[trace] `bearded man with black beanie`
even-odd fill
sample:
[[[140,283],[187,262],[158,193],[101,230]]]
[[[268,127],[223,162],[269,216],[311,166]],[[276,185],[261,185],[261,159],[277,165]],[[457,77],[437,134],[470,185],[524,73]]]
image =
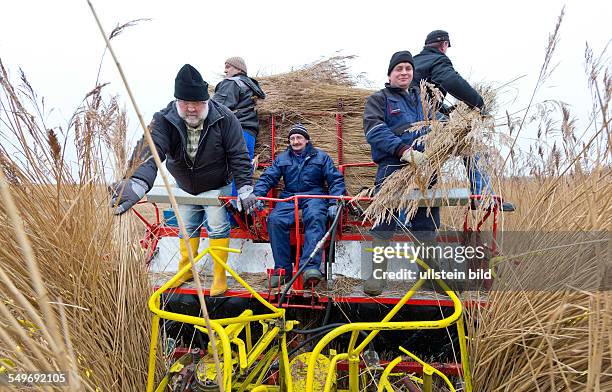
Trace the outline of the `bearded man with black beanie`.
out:
[[[225,107],[209,99],[208,84],[193,66],[186,64],[179,70],[175,80],[174,99],[165,108],[154,114],[150,129],[157,152],[176,181],[178,187],[189,194],[196,195],[216,189],[221,196],[231,195],[231,184],[233,179],[238,189],[238,208],[250,212],[258,201],[253,193],[251,163],[239,122],[233,113]],[[180,253],[179,270],[189,263],[188,246],[193,254],[198,254],[201,227],[205,225],[211,246],[229,247],[230,226],[225,208],[221,206],[179,205],[179,212],[186,223],[189,239],[180,238]],[[130,176],[113,185],[112,204],[117,215],[125,213],[143,197],[153,186],[157,173],[157,168],[148,148],[136,148],[132,158],[138,155],[142,163]],[[213,281],[210,296],[221,295],[228,289],[224,267],[215,262],[213,269]],[[175,283],[175,287],[192,278],[191,272]],[[223,261],[227,261],[227,252],[216,251]]]

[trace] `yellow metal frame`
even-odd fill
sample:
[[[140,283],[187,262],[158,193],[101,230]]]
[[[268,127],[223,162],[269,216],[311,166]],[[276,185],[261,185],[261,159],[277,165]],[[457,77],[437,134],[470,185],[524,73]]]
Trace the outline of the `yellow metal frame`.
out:
[[[346,333],[351,333],[348,349],[346,353],[337,354],[332,360],[333,366],[340,359],[349,359],[349,392],[359,392],[359,359],[362,352],[381,330],[404,330],[427,329],[439,329],[448,327],[453,324],[457,325],[463,374],[466,392],[471,392],[472,388],[465,336],[465,330],[462,316],[463,310],[461,302],[455,293],[441,280],[437,279],[436,281],[451,299],[453,303],[454,311],[450,316],[439,320],[425,321],[391,322],[391,320],[414,294],[424,283],[424,279],[419,279],[380,322],[364,322],[347,324],[334,329],[324,336],[315,347],[308,363],[306,385],[306,392],[312,392],[314,380],[314,369],[316,358],[328,344],[338,337]],[[371,331],[365,339],[356,347],[357,341],[360,331]],[[427,271],[431,268],[420,259],[416,259],[417,263]],[[395,360],[386,367],[394,366],[402,360]],[[392,368],[385,374],[384,383]],[[333,369],[329,365],[328,376]],[[429,371],[432,366],[428,367],[423,369]],[[326,385],[325,392],[330,392]],[[418,361],[423,364],[422,360]]]
[[[238,361],[240,373],[254,365],[258,358],[273,342],[277,336],[281,333],[281,365],[283,378],[286,383],[288,392],[292,392],[291,380],[286,345],[286,332],[290,331],[297,322],[293,321],[285,322],[285,310],[274,306],[264,299],[224,262],[219,258],[215,251],[225,251],[233,253],[241,253],[238,249],[219,247],[208,247],[194,258],[195,264],[208,254],[227,271],[231,274],[233,278],[247,290],[250,294],[272,312],[255,316],[251,310],[245,310],[239,317],[218,319],[210,319],[210,324],[218,340],[218,349],[222,355],[223,383],[226,391],[232,391],[232,342],[238,349]],[[164,319],[191,324],[207,334],[204,318],[170,312],[160,309],[160,297],[167,290],[182,276],[191,270],[191,265],[187,265],[152,294],[148,302],[149,309],[154,315],[152,319],[147,385],[146,392],[152,392],[154,387],[155,368],[157,357],[157,349],[159,334],[159,319]],[[260,322],[264,324],[264,332],[261,338],[253,345],[251,338],[250,322]],[[256,388],[261,385],[262,377],[254,384],[244,383],[239,389]],[[161,381],[156,391],[162,391],[167,384],[169,375],[166,375]],[[245,329],[246,342],[237,337]]]
[[[281,381],[286,392],[293,392],[293,388],[286,343],[286,335],[298,322],[285,320],[285,309],[276,307],[264,299],[224,262],[218,257],[215,251],[225,251],[233,253],[242,253],[237,249],[218,247],[209,247],[194,258],[195,264],[208,254],[227,271],[231,276],[272,313],[256,315],[250,310],[245,310],[239,317],[218,319],[210,319],[210,325],[217,338],[218,345],[217,349],[222,359],[222,379],[226,391],[232,391],[233,354],[232,343],[237,349],[238,373],[243,376],[245,371],[253,366],[263,353],[264,357],[239,386],[239,391],[249,390],[253,392],[278,390],[279,387],[262,385],[264,374],[261,370],[270,364],[274,357],[280,353],[279,358]],[[345,353],[332,354],[327,372],[324,392],[330,392],[333,384],[333,376],[338,360],[349,360],[349,392],[359,392],[359,371],[360,355],[381,330],[441,329],[456,324],[458,332],[465,391],[472,392],[471,378],[467,354],[465,330],[462,316],[463,310],[461,302],[455,293],[441,280],[436,280],[453,302],[454,311],[451,315],[440,320],[426,321],[392,322],[392,319],[424,283],[424,279],[419,279],[380,322],[364,322],[347,324],[334,329],[324,336],[315,347],[309,358],[307,366],[306,392],[314,392],[314,375],[317,359],[324,348],[336,338],[346,333],[351,333],[348,349]],[[207,334],[204,318],[170,312],[160,309],[160,297],[167,290],[182,276],[191,270],[191,265],[187,265],[151,295],[148,302],[150,311],[154,314],[152,321],[147,384],[146,392],[153,392],[160,318],[190,324]],[[452,384],[445,375],[402,347],[398,348],[423,366],[423,379],[413,378],[424,385],[424,392],[430,392],[433,374],[441,377],[454,392]],[[388,364],[380,378],[378,390],[389,392],[393,390],[388,380],[392,370],[403,358],[398,357]],[[263,335],[254,345],[251,340],[251,322],[260,322],[263,326]],[[166,374],[155,391],[163,391],[167,384],[170,374]],[[370,331],[367,337],[357,346],[360,331]],[[246,342],[237,337],[244,329],[246,337]],[[426,270],[431,269],[421,260],[415,260]],[[267,350],[280,337],[280,343]],[[252,380],[258,375],[257,381]]]

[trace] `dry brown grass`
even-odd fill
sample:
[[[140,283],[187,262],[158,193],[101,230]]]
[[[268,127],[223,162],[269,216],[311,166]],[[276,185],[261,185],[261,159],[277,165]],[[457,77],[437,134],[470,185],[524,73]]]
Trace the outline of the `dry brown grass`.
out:
[[[356,87],[356,81],[349,72],[347,63],[353,56],[335,56],[300,68],[291,72],[259,78],[260,84],[267,95],[265,100],[258,101],[257,106],[260,122],[260,130],[255,151],[260,156],[259,163],[265,163],[271,160],[270,147],[271,141],[270,118],[273,114],[276,119],[277,134],[275,139],[277,151],[283,151],[287,146],[287,134],[292,124],[299,121],[306,125],[315,146],[324,150],[338,163],[338,152],[336,122],[336,113],[340,112],[344,115],[343,130],[343,162],[367,162],[371,160],[369,146],[365,140],[362,123],[362,115],[366,99],[373,91]]]
[[[150,319],[146,304],[149,289],[143,255],[136,240],[139,228],[131,218],[120,219],[119,225],[108,207],[104,170],[106,159],[105,151],[112,150],[120,166],[125,160],[125,113],[121,112],[114,100],[103,99],[100,87],[90,92],[66,129],[45,129],[44,112],[23,74],[17,88],[12,84],[6,71],[0,62],[2,135],[1,165],[7,179],[3,201],[0,205],[0,219],[3,229],[0,236],[0,358],[11,360],[17,370],[70,371],[71,390],[141,390],[145,383]],[[32,251],[31,255],[24,251],[24,242]],[[25,242],[18,241],[20,233],[24,233]],[[14,209],[6,202],[14,199]],[[75,165],[71,153],[78,157]]]

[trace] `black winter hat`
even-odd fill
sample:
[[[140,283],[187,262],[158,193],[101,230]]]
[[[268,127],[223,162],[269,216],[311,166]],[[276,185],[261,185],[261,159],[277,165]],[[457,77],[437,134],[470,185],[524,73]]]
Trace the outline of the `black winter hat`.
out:
[[[288,134],[288,138],[289,138],[294,134],[299,134],[303,136],[308,140],[310,140],[310,137],[307,130],[304,125],[300,123],[295,123],[291,128]]]
[[[181,100],[188,101],[205,101],[209,99],[208,87],[208,83],[204,81],[201,75],[194,67],[189,64],[185,64],[179,71],[175,79],[175,88],[174,97]]]
[[[397,64],[405,62],[409,62],[413,67],[414,69],[414,63],[413,58],[410,52],[408,51],[400,51],[393,54],[390,61],[388,71],[388,76],[389,76],[393,69]]]
[[[448,41],[449,43],[449,47],[451,46],[450,42],[449,35],[446,31],[440,30],[434,30],[428,34],[425,41],[425,45],[439,42]]]

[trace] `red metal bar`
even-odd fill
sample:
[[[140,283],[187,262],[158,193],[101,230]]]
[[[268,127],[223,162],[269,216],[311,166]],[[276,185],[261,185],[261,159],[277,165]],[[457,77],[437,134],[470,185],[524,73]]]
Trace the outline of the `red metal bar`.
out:
[[[294,210],[295,230],[296,252],[296,259],[294,264],[293,275],[295,275],[299,269],[299,262],[301,254],[301,239],[299,229],[300,225],[299,224],[299,198],[294,198]],[[299,276],[294,283],[293,288],[296,290],[303,290],[303,281],[302,276]]]
[[[339,171],[343,174],[344,174],[345,170],[345,168],[350,167],[376,167],[377,165],[376,163],[372,162],[362,162],[358,163],[352,163],[342,164],[338,166]]]
[[[462,367],[460,363],[432,363],[431,365],[446,375],[455,376],[460,376],[462,373]],[[423,366],[416,362],[399,362],[394,368],[394,372],[414,373],[421,374],[423,373]],[[341,371],[348,371],[348,361],[338,361],[337,365],[337,369]],[[381,361],[380,363],[384,368],[390,362],[388,361]],[[365,368],[365,365],[363,361],[359,364],[360,368]]]

